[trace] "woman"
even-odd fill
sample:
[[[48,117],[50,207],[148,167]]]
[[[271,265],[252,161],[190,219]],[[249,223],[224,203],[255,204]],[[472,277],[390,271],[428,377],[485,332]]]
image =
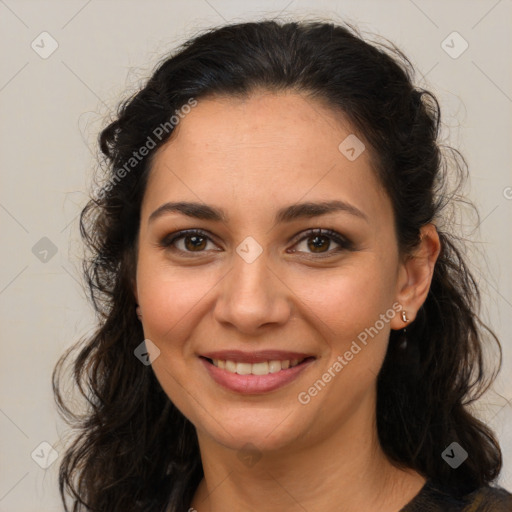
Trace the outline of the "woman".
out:
[[[499,341],[478,318],[479,293],[454,237],[443,223],[442,211],[452,192],[444,186],[448,168],[462,179],[467,166],[456,150],[443,154],[437,141],[441,115],[434,95],[413,85],[411,64],[397,48],[366,43],[353,28],[318,22],[284,23],[265,21],[225,26],[196,36],[161,64],[141,90],[122,104],[117,117],[99,136],[108,169],[101,190],[82,211],[81,231],[91,254],[84,267],[100,324],[74,361],[74,378],[90,406],[85,416],[76,415],[65,405],[57,379],[68,352],[55,367],[54,384],[58,406],[79,431],[75,443],[68,449],[60,468],[60,492],[72,492],[75,510],[110,511],[321,511],[512,510],[512,496],[493,485],[501,469],[501,452],[494,435],[467,407],[493,381],[483,362],[483,344],[487,336],[499,349]]]

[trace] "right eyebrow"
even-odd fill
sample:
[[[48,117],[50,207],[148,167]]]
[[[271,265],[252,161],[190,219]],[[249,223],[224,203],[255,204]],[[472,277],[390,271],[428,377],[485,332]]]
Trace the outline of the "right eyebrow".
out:
[[[187,216],[199,219],[221,222],[227,222],[227,216],[223,210],[205,204],[192,202],[167,202],[159,207],[149,216],[148,223],[153,221],[157,218],[167,213],[173,213],[177,212]]]

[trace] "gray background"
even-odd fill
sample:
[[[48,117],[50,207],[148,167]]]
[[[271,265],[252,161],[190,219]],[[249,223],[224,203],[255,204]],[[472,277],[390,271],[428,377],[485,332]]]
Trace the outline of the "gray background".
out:
[[[84,295],[79,268],[80,246],[76,218],[85,201],[95,159],[97,133],[125,91],[132,91],[146,78],[159,58],[200,29],[229,22],[270,17],[292,18],[311,17],[353,22],[363,31],[382,35],[399,44],[418,69],[418,83],[437,94],[442,108],[445,141],[459,147],[469,162],[471,178],[466,194],[477,204],[482,218],[478,230],[470,229],[475,217],[463,213],[458,217],[464,235],[474,241],[468,252],[483,290],[484,314],[503,343],[504,365],[498,382],[477,405],[484,418],[495,428],[504,449],[505,466],[499,483],[512,490],[512,329],[511,236],[512,212],[511,137],[511,34],[512,4],[511,0],[449,1],[418,0],[374,1],[295,0],[238,2],[229,0],[149,1],[43,1],[0,0],[0,41],[3,52],[0,68],[0,160],[1,166],[0,219],[2,262],[0,270],[1,345],[0,372],[0,512],[62,511],[57,491],[57,473],[66,440],[66,428],[57,415],[49,377],[59,355],[82,335],[92,331],[94,317]],[[36,461],[51,461],[51,445],[59,457],[45,470]],[[59,44],[56,51],[43,59],[53,43],[45,31]],[[454,58],[464,47],[466,41],[469,48]]]

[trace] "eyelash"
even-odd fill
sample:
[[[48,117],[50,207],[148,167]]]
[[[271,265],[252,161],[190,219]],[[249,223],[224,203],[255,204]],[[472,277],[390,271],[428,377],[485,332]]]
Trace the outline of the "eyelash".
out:
[[[327,229],[316,228],[305,231],[301,239],[294,243],[294,246],[307,239],[317,236],[325,237],[332,240],[340,246],[333,250],[329,250],[323,253],[306,253],[319,258],[332,256],[334,253],[338,253],[344,250],[354,250],[354,246],[352,242],[335,231]],[[199,254],[206,251],[184,251],[175,247],[172,247],[175,242],[188,236],[197,236],[213,241],[207,233],[201,230],[195,229],[189,229],[168,235],[160,241],[159,246],[163,248],[175,250],[188,255],[192,255],[196,252]]]

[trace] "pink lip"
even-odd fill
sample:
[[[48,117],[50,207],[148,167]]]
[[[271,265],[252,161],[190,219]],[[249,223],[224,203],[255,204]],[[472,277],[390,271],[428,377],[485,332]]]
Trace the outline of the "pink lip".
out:
[[[300,353],[285,351],[273,350],[269,350],[250,352],[245,352],[237,350],[226,350],[224,351],[216,351],[200,354],[203,357],[210,359],[220,359],[225,361],[228,360],[236,362],[249,363],[256,363],[266,361],[277,360],[281,361],[298,359],[300,360],[313,356],[310,354]]]
[[[229,372],[215,366],[203,357],[199,357],[212,378],[216,382],[220,385],[232,391],[247,394],[255,394],[269,392],[281,387],[293,380],[313,362],[314,358],[309,358],[305,361],[292,368],[285,369],[278,372],[265,375],[241,375]],[[267,356],[264,360],[271,360]],[[300,359],[300,357],[296,357],[293,359]],[[276,361],[280,358],[274,358]]]

